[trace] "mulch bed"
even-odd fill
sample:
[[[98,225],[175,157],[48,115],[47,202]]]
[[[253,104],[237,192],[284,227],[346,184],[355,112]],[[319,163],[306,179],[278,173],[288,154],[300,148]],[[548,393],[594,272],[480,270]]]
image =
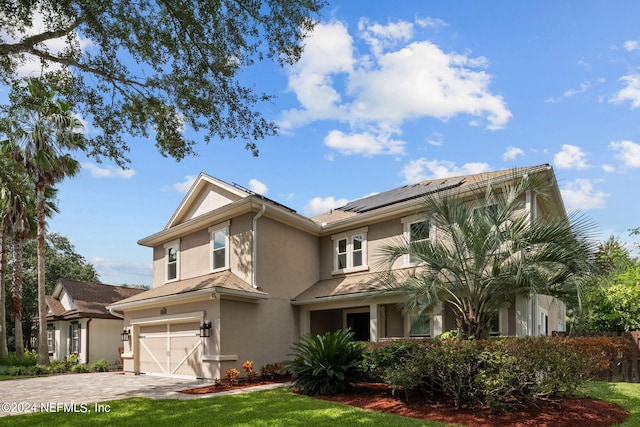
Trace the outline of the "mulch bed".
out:
[[[377,383],[359,383],[343,393],[336,395],[320,395],[316,398],[380,412],[391,413],[406,417],[435,421],[472,427],[575,427],[606,427],[621,423],[629,416],[628,412],[614,404],[590,398],[570,398],[559,400],[538,401],[530,407],[513,409],[499,414],[491,414],[488,408],[480,407],[455,409],[451,402],[425,402],[424,398],[417,393],[412,394],[407,402],[403,392],[392,395],[391,389],[387,384]],[[288,382],[291,378],[282,378],[274,381],[258,380],[251,382],[241,379],[237,385],[231,385],[224,381],[217,385],[212,385],[179,391],[186,394],[209,394],[267,384]]]
[[[474,427],[512,426],[585,427],[603,427],[619,424],[628,417],[629,413],[618,406],[607,402],[586,398],[570,398],[553,401],[538,401],[530,407],[511,410],[500,414],[491,414],[488,408],[479,407],[455,409],[451,402],[425,402],[423,397],[416,393],[410,396],[409,402],[404,399],[404,394],[393,396],[390,387],[385,384],[361,383],[346,392],[338,395],[315,396],[318,398],[376,411],[396,414],[402,416]]]
[[[226,381],[221,381],[220,384],[216,384],[185,390],[180,390],[179,393],[190,394],[205,394],[216,393],[251,387],[277,383],[284,383],[289,381],[292,379],[285,377],[272,380],[260,380],[248,381],[244,379],[240,379],[237,384],[230,384]]]

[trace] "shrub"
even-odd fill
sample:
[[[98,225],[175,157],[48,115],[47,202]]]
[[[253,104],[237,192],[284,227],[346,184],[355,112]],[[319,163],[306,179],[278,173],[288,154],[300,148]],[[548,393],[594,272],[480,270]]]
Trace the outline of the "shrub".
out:
[[[84,363],[81,363],[74,365],[71,367],[71,371],[75,373],[86,373],[90,371],[89,367],[85,364]]]
[[[98,372],[105,372],[107,371],[109,367],[109,363],[108,361],[103,359],[99,359],[98,361],[94,362],[91,366],[91,370]]]
[[[270,380],[274,380],[278,378],[284,374],[284,366],[280,363],[268,363],[270,364],[263,365],[260,369],[261,376],[263,380],[269,379]]]
[[[225,373],[225,377],[229,383],[230,384],[237,384],[240,373],[236,368],[228,369]]]
[[[363,377],[361,365],[363,346],[359,343],[353,341],[354,332],[350,331],[338,330],[332,333],[328,332],[322,336],[309,334],[301,337],[300,342],[292,346],[292,352],[293,360],[285,363],[292,375],[293,384],[301,393],[309,395],[326,394],[335,394],[345,390],[349,383],[357,381]]]
[[[35,366],[37,362],[37,353],[31,352],[26,348],[22,358],[18,358],[15,352],[10,352],[5,359],[0,360],[0,365],[15,366]]]
[[[405,341],[382,345],[372,344],[365,356],[365,366],[373,372],[377,372],[395,390],[403,389],[407,395],[412,391],[420,391],[432,397],[443,396],[453,401],[456,407],[464,405],[472,406],[477,404],[488,405],[494,412],[512,404],[523,403],[536,399],[569,394],[590,377],[593,366],[589,352],[583,351],[572,342],[557,338],[539,338],[510,338],[475,341],[452,339],[425,342]]]
[[[62,360],[52,360],[49,367],[49,372],[53,374],[57,374],[67,372],[68,368],[67,364]]]

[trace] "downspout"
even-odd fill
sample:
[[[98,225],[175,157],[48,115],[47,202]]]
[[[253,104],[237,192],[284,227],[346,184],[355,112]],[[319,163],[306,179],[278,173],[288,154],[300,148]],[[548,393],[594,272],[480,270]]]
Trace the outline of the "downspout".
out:
[[[90,327],[89,327],[92,320],[91,316],[87,321],[86,324],[86,351],[85,364],[89,364],[90,363],[89,359],[90,351]]]
[[[253,288],[258,288],[257,283],[257,235],[257,222],[262,216],[266,210],[266,206],[263,202],[261,209],[256,216],[254,216],[252,223],[252,271],[251,284]]]

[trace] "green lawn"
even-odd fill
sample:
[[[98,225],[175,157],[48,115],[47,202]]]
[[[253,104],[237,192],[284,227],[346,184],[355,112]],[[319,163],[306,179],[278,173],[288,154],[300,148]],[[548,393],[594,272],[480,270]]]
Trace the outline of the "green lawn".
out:
[[[138,398],[102,403],[110,408],[110,413],[95,413],[93,405],[86,406],[91,413],[41,413],[0,418],[0,425],[25,426],[53,425],[58,426],[118,426],[122,425],[151,426],[221,425],[226,427],[239,426],[280,426],[285,427],[306,425],[321,426],[378,426],[382,425],[405,426],[445,426],[440,423],[424,421],[373,412],[298,395],[282,389],[227,396],[222,396],[188,400],[157,400]],[[640,426],[640,384],[591,382],[586,385],[586,395],[605,400],[618,404],[630,412],[631,416],[622,426]],[[81,403],[80,395],[77,403]]]
[[[150,426],[154,427],[175,426],[209,426],[213,425],[229,427],[242,426],[288,427],[295,426],[387,426],[445,426],[440,423],[425,423],[418,420],[373,412],[290,393],[286,388],[227,396],[222,396],[189,400],[157,400],[138,398],[107,402],[110,407],[110,413],[93,413],[93,405],[87,405],[91,413],[40,413],[0,418],[0,425],[21,426],[115,426]],[[81,395],[77,401],[81,403]]]
[[[627,410],[632,415],[620,426],[631,427],[640,427],[640,383],[618,383],[596,382],[588,382],[585,386],[587,396],[596,398],[614,403]]]

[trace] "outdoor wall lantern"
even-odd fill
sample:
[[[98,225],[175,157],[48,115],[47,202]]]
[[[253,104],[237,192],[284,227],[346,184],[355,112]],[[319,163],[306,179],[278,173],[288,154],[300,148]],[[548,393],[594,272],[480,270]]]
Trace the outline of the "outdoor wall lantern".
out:
[[[129,341],[130,337],[130,332],[125,328],[121,334],[121,341],[124,342]]]
[[[210,322],[204,321],[206,322],[203,322],[199,329],[200,329],[200,337],[202,337],[206,338],[210,337],[210,333],[212,326],[211,322],[209,321]]]

